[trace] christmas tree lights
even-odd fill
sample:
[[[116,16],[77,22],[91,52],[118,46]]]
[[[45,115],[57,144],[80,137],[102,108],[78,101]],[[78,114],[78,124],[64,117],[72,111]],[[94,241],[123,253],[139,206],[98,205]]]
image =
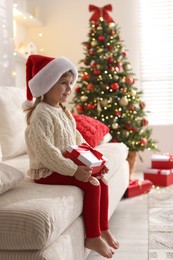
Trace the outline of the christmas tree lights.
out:
[[[157,150],[156,141],[151,138],[152,131],[148,126],[147,113],[145,110],[145,103],[142,98],[142,92],[135,86],[136,80],[130,64],[128,60],[128,55],[126,50],[120,37],[120,29],[118,26],[109,15],[108,12],[112,10],[111,4],[101,8],[90,5],[90,11],[94,11],[89,23],[89,27],[88,40],[82,43],[84,47],[84,52],[85,58],[80,61],[79,78],[77,86],[75,90],[75,95],[73,101],[77,113],[88,115],[106,124],[110,129],[110,133],[113,137],[112,142],[123,142],[128,146],[130,151],[143,151],[144,149],[153,150]]]

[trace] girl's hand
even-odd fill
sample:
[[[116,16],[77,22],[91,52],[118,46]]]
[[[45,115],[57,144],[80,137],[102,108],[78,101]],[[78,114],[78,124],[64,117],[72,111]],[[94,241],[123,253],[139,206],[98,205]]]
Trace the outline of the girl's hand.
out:
[[[109,170],[107,166],[105,164],[102,170],[101,169],[101,174],[107,174]]]
[[[74,175],[75,178],[80,181],[87,182],[91,176],[92,172],[92,169],[90,167],[86,166],[78,166],[78,167]]]

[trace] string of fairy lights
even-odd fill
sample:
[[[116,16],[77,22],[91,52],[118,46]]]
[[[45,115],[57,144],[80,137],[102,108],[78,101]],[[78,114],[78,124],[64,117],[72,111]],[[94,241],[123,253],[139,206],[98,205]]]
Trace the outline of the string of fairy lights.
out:
[[[131,66],[127,59],[127,53],[125,50],[119,35],[119,29],[115,23],[106,24],[101,16],[98,23],[92,22],[90,24],[89,40],[83,43],[84,47],[85,59],[83,59],[84,66],[82,65],[79,71],[79,79],[78,84],[75,90],[76,94],[74,100],[77,112],[83,114],[91,116],[105,123],[110,129],[110,133],[118,139],[116,140],[126,139],[129,147],[140,147],[141,150],[148,146],[148,150],[156,148],[156,144],[148,139],[150,134],[150,130],[142,129],[149,124],[144,111],[145,103],[141,98],[141,92],[134,86],[135,82],[131,68]],[[129,138],[129,136],[133,137],[137,133],[137,138]]]

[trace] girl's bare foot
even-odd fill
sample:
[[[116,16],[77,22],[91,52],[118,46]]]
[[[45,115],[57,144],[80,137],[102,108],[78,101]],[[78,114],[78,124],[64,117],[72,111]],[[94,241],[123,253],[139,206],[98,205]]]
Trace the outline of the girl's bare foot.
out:
[[[109,229],[107,230],[102,231],[102,238],[104,238],[108,244],[110,246],[114,248],[114,249],[118,249],[119,247],[119,243],[114,237],[111,233]]]
[[[108,258],[112,258],[114,252],[111,249],[104,240],[100,237],[96,237],[94,238],[86,238],[85,243],[85,247],[87,248],[95,251],[104,257]]]

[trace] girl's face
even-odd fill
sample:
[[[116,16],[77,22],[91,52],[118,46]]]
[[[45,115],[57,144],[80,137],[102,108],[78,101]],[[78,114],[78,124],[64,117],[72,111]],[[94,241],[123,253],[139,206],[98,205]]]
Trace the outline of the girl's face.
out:
[[[59,103],[63,103],[67,101],[68,98],[71,93],[72,87],[73,78],[73,74],[70,72],[68,72],[64,74],[58,81],[44,96],[44,102],[48,103],[50,105],[55,107],[59,107]]]

